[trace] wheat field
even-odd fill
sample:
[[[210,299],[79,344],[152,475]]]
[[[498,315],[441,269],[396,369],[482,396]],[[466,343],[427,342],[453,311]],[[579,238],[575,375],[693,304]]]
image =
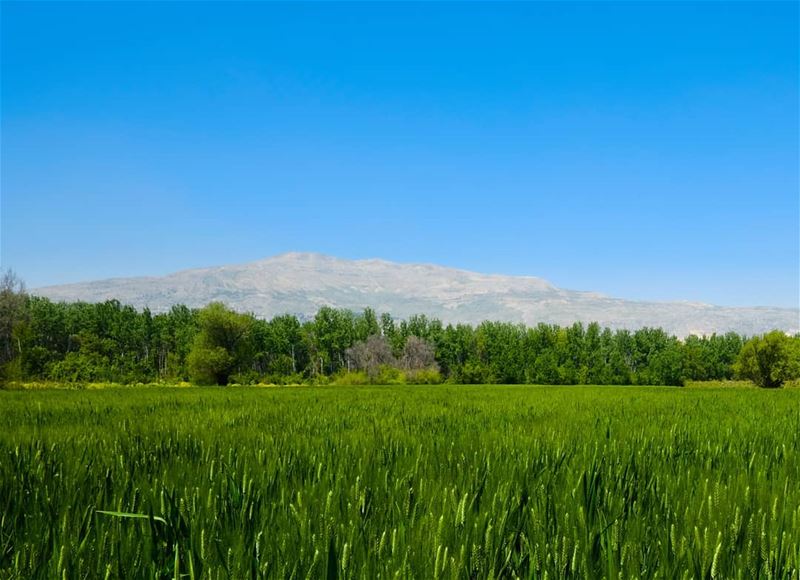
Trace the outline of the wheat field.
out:
[[[439,386],[433,387],[223,388],[196,389],[136,388],[83,391],[0,392],[0,578],[298,578],[800,578],[800,390],[765,391],[743,388]]]

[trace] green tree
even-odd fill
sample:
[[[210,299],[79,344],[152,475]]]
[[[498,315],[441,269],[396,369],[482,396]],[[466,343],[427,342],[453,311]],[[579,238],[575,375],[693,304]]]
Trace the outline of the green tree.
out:
[[[376,314],[373,309],[368,307],[364,309],[363,313],[355,319],[354,339],[358,341],[364,341],[369,337],[380,333],[380,328]]]
[[[741,377],[751,380],[760,387],[767,388],[779,388],[788,380],[800,378],[800,338],[796,337],[791,338],[781,331],[776,330],[762,336],[752,338],[743,345],[735,365],[736,373]]]
[[[187,363],[191,379],[198,384],[227,384],[233,372],[244,372],[252,362],[254,354],[252,337],[254,324],[253,316],[234,312],[221,303],[215,301],[198,312],[199,331],[187,359]]]
[[[472,326],[464,324],[459,324],[455,326],[450,324],[441,331],[435,342],[436,350],[436,358],[443,373],[455,382],[461,380],[463,367],[469,360],[477,357],[476,350],[475,332]]]
[[[167,378],[188,378],[187,363],[188,355],[192,348],[197,331],[197,312],[183,305],[176,305],[167,313],[156,315],[153,320],[154,329],[152,339],[152,349],[154,353],[156,370],[159,376]]]
[[[294,375],[302,371],[308,364],[308,358],[307,345],[303,338],[303,329],[299,320],[293,315],[286,314],[276,317],[262,325],[259,320],[259,327],[263,327],[263,331],[259,335],[257,342],[258,352],[257,356],[262,362],[263,370],[274,376],[283,376]]]
[[[492,378],[492,382],[507,383],[518,383],[524,381],[524,373],[522,361],[525,332],[524,326],[505,322],[487,322],[482,323],[476,328],[475,333],[477,356],[484,368],[488,370],[488,376]]]
[[[323,306],[317,313],[310,329],[316,358],[319,366],[313,365],[317,373],[324,373],[326,369],[331,375],[345,366],[345,351],[354,343],[355,329],[355,317],[351,311]]]

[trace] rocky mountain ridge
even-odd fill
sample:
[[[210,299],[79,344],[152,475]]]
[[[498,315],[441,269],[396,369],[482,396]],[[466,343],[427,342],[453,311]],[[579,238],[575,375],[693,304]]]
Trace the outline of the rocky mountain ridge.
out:
[[[367,306],[401,319],[416,314],[425,314],[445,322],[477,324],[485,320],[509,321],[534,325],[540,322],[568,325],[576,321],[587,323],[593,321],[612,328],[660,327],[679,336],[734,331],[750,335],[777,328],[791,333],[800,332],[800,311],[796,309],[763,307],[738,308],[686,302],[655,302],[624,300],[595,293],[561,289],[540,278],[479,273],[427,264],[401,264],[378,259],[346,260],[314,253],[289,253],[245,264],[187,270],[161,277],[118,278],[34,289],[33,293],[58,301],[81,301],[96,302],[112,299],[160,313],[179,303],[198,308],[212,301],[221,301],[239,311],[248,311],[265,318],[287,313],[309,318],[323,305],[360,311]]]

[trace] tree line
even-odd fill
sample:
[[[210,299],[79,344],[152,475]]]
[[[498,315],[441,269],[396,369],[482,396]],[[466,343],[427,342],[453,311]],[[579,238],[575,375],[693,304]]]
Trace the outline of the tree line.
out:
[[[189,381],[196,384],[313,383],[489,383],[661,385],[680,385],[687,381],[728,380],[736,377],[752,379],[763,386],[774,387],[800,376],[800,336],[790,337],[778,331],[748,340],[737,333],[680,339],[654,327],[633,331],[602,328],[596,323],[561,326],[547,324],[527,325],[488,321],[479,325],[447,324],[420,314],[401,321],[368,308],[359,313],[323,306],[312,319],[304,320],[289,314],[267,320],[231,310],[221,303],[212,303],[199,310],[176,304],[169,312],[155,314],[110,300],[102,303],[59,303],[28,294],[13,274],[7,273],[0,284],[0,376],[5,380],[32,381],[142,383],[161,381]]]

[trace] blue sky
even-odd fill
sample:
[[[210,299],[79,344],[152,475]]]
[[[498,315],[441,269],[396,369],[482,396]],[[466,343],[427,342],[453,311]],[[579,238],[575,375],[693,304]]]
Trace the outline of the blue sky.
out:
[[[406,262],[429,262],[481,271],[542,276],[560,286],[640,299],[705,301],[719,304],[799,306],[800,220],[798,172],[798,2],[471,3],[230,4],[200,3],[2,3],[2,223],[0,259],[33,286],[116,276],[166,273],[185,268],[248,261],[287,251],[315,251],[347,258],[379,257]]]

